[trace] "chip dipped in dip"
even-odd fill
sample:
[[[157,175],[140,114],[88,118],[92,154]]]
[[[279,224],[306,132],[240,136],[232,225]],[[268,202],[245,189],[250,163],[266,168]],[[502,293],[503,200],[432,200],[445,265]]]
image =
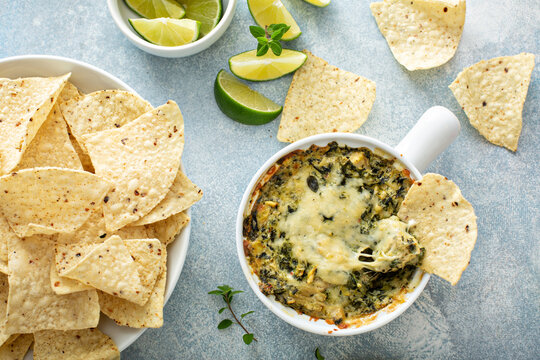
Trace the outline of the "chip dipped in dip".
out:
[[[245,254],[253,272],[260,278],[259,287],[265,295],[274,295],[276,300],[304,314],[346,327],[358,319],[384,308],[407,289],[418,264],[422,261],[424,249],[408,231],[408,225],[400,220],[396,215],[403,200],[413,182],[408,171],[399,162],[385,154],[365,148],[353,148],[333,142],[323,147],[314,145],[306,150],[297,150],[280,159],[261,179],[250,199],[251,211],[245,216],[243,229]]]

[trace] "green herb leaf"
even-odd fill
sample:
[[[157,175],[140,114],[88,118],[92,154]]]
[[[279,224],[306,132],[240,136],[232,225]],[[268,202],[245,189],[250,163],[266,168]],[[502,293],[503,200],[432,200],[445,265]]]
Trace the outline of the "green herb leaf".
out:
[[[316,348],[315,353],[316,359],[319,360],[325,360],[325,357],[320,354],[319,348]]]
[[[219,290],[214,290],[207,293],[209,294],[218,295],[222,295],[222,292]]]
[[[281,44],[277,41],[272,40],[269,44],[269,46],[274,54],[277,56],[280,56],[282,52],[282,48]]]
[[[258,37],[257,40],[259,45],[263,45],[268,43],[270,41],[265,37]]]
[[[241,318],[243,318],[248,315],[254,313],[254,311],[249,311],[243,314],[241,314]]]
[[[285,33],[290,29],[290,26],[288,26],[285,24],[277,24],[276,26],[270,35],[272,40],[280,40]]]
[[[254,335],[250,333],[248,333],[243,335],[243,339],[244,343],[248,345],[251,344],[254,338]]]
[[[267,27],[267,32],[271,35],[273,32],[278,31],[284,28],[289,28],[289,26],[283,23],[278,23],[280,24],[272,24]]]
[[[257,46],[257,56],[261,56],[265,55],[268,51],[269,50],[269,46],[268,44],[262,45],[259,44],[258,48]]]
[[[242,290],[234,290],[236,291],[232,291],[231,294],[231,295],[240,293],[244,293],[243,292]]]
[[[228,308],[224,307],[220,309],[219,309],[218,313],[220,314],[225,310]]]
[[[228,285],[224,285],[216,287],[224,292],[228,292],[232,290],[233,289],[229,286]]]
[[[223,330],[221,329],[225,329],[231,326],[233,322],[229,319],[223,319],[218,325],[218,329]]]
[[[264,37],[266,36],[266,33],[264,29],[258,26],[249,26],[250,32],[255,38]]]

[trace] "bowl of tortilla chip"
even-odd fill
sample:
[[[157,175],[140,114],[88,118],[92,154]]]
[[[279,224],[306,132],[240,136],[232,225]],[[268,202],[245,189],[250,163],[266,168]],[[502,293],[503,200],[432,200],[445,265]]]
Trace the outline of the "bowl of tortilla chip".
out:
[[[440,175],[428,174],[422,177],[422,171],[453,142],[460,130],[459,120],[447,108],[437,106],[428,110],[396,148],[368,136],[345,133],[330,133],[311,136],[290,144],[267,160],[254,176],[246,189],[238,211],[236,227],[237,252],[243,272],[251,288],[262,302],[282,320],[305,331],[323,335],[342,336],[359,334],[373,330],[393,320],[405,311],[419,297],[433,272],[455,284],[470,259],[470,251],[458,261],[451,254],[441,261],[443,269],[428,269],[429,273],[423,270],[440,251],[439,244],[422,243],[425,219],[414,213],[420,201],[431,201],[441,209],[452,199],[449,211],[460,210],[454,216],[461,220],[472,208],[452,182]],[[372,247],[352,248],[358,236],[352,232],[341,232],[348,227],[356,231],[368,210],[356,211],[363,198],[387,196],[386,190],[378,193],[379,185],[367,185],[367,180],[352,179],[345,171],[378,174],[368,161],[398,169],[398,183],[410,182],[410,188],[400,189],[393,198],[383,200],[382,204],[395,203],[388,219],[375,220],[387,226],[359,232],[375,240]],[[389,301],[373,311],[375,302],[368,300],[372,288],[380,295],[386,286],[382,279],[389,279],[409,264],[414,264],[408,282]],[[473,211],[457,238],[465,238],[473,247],[476,237],[476,218]],[[393,256],[399,242],[408,237],[406,247],[418,253],[401,265],[401,254]],[[418,243],[405,231],[393,232],[390,222],[399,223],[418,238]],[[360,306],[364,306],[362,315],[349,316]],[[385,172],[379,184],[391,181],[383,177],[392,176],[393,172]],[[428,190],[431,195],[420,194],[418,188]],[[430,229],[440,227],[435,223],[426,225]],[[452,274],[444,272],[449,268],[458,269]],[[453,215],[445,213],[434,217],[447,216],[446,221]],[[346,154],[344,162],[337,156],[342,153]],[[381,237],[380,233],[392,233],[391,238],[385,235]],[[409,260],[423,258],[418,264]],[[363,164],[364,170],[356,168],[357,164]],[[344,188],[345,184],[352,184],[350,189]]]
[[[5,195],[13,196],[10,207],[2,207],[1,231],[11,235],[8,241],[9,261],[0,258],[0,272],[9,272],[9,292],[17,290],[27,305],[24,322],[7,319],[15,333],[35,333],[34,353],[55,359],[57,349],[72,353],[94,354],[96,358],[111,358],[131,344],[149,327],[160,327],[163,323],[163,307],[171,295],[180,276],[188,248],[190,232],[190,206],[201,198],[202,192],[185,176],[180,157],[183,149],[183,118],[175,102],[171,101],[155,109],[137,94],[135,90],[114,76],[94,66],[70,58],[42,55],[12,57],[0,60],[0,90],[11,92],[13,100],[3,108],[10,109],[1,125],[10,127],[11,118],[19,121],[10,133],[24,149],[11,150],[8,139],[2,148],[2,173],[11,175],[0,176]],[[135,207],[130,209],[114,204],[114,198],[124,191],[121,187],[130,182],[138,187],[134,190],[126,188]],[[137,159],[120,147],[132,145],[146,154]],[[125,279],[122,285],[106,277],[103,268],[108,265],[107,272],[126,271],[112,277]],[[30,219],[13,218],[15,212],[27,206]],[[173,172],[166,175],[161,171],[157,177],[152,172],[154,167],[171,168]],[[27,256],[36,256],[33,252],[42,254],[41,261],[18,261]],[[158,177],[168,177],[168,183],[142,184]],[[20,188],[28,192],[39,191],[40,197],[17,194]],[[63,207],[56,209],[54,204],[60,196],[65,199]],[[154,140],[138,144],[136,140],[150,137]],[[41,303],[32,303],[32,296],[37,294]],[[9,298],[7,307],[16,302],[17,297]],[[39,215],[32,211],[32,206],[43,211]],[[114,253],[119,256],[107,259],[107,253]],[[153,166],[135,166],[151,161]],[[168,128],[153,125],[166,122]],[[25,107],[19,117],[16,110]],[[159,158],[153,159],[151,153],[159,154]],[[132,178],[120,178],[129,173]],[[95,344],[85,350],[85,344]],[[58,309],[49,313],[46,308]],[[106,159],[117,159],[116,164]],[[173,156],[162,155],[172,151]],[[31,204],[37,198],[38,204]]]

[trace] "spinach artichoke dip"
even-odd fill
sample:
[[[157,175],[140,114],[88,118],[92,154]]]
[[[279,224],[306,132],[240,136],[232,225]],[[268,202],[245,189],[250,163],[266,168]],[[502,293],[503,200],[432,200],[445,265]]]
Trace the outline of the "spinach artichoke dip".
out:
[[[416,267],[422,260],[424,250],[409,232],[407,224],[399,220],[396,215],[403,200],[413,182],[408,171],[395,159],[367,148],[353,148],[333,142],[323,147],[314,145],[306,150],[297,150],[281,158],[261,179],[251,196],[249,213],[245,215],[243,224],[244,250],[252,270],[260,279],[259,287],[266,296],[273,295],[277,301],[311,317],[323,319],[342,328],[349,326],[353,321],[385,307],[407,289]]]

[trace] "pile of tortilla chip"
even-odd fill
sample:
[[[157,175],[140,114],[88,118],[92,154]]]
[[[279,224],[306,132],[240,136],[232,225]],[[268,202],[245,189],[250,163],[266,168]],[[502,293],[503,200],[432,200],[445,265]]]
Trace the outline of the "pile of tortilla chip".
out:
[[[409,71],[433,68],[445,64],[453,57],[459,44],[465,20],[466,6],[465,0],[383,0],[385,1],[371,3],[370,8],[380,30],[387,42],[396,60]]]
[[[84,95],[69,81],[70,73],[60,77],[42,78],[0,79],[0,318],[0,358],[23,358],[33,342],[36,359],[119,359],[119,350],[110,338],[97,329],[101,311],[119,325],[140,328],[162,326],[167,267],[167,247],[188,223],[187,209],[202,197],[202,192],[181,170],[181,157],[184,145],[183,119],[177,104],[171,100],[156,109],[135,94],[118,90],[106,90]]]

